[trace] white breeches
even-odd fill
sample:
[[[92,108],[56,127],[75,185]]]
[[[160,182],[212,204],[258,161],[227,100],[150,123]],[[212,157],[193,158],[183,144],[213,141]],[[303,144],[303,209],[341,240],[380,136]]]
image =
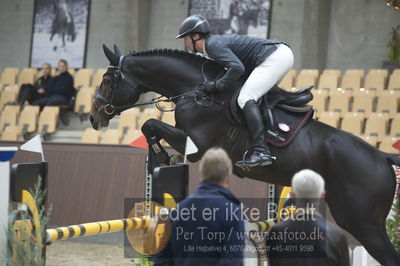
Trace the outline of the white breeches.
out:
[[[254,69],[244,84],[238,97],[238,104],[242,109],[247,101],[252,100],[257,101],[285,76],[288,71],[293,67],[294,59],[293,53],[289,47],[283,44],[278,44],[277,49],[270,55],[258,66]]]

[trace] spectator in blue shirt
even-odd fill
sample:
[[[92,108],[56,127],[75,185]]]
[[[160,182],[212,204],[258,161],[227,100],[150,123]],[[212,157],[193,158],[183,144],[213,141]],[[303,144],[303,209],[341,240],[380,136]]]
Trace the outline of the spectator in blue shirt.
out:
[[[232,163],[226,152],[222,149],[218,148],[214,148],[207,151],[204,155],[200,163],[200,172],[202,180],[197,186],[194,192],[187,198],[179,203],[175,212],[171,211],[171,217],[175,217],[175,220],[171,218],[172,224],[170,242],[162,252],[155,260],[154,265],[191,265],[228,265],[232,266],[237,265],[243,265],[243,253],[245,242],[243,237],[244,233],[244,217],[242,217],[239,200],[230,192],[228,188],[232,174]],[[190,210],[190,216],[186,210]]]

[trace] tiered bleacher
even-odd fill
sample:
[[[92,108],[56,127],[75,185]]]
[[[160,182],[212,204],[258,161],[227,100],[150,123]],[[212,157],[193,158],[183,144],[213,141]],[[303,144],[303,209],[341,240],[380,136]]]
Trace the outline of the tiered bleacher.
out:
[[[309,84],[315,85],[313,91],[314,98],[311,103],[314,107],[315,111],[315,117],[320,121],[332,126],[349,132],[358,136],[372,145],[377,147],[386,152],[398,152],[391,146],[400,136],[400,117],[399,108],[400,86],[400,69],[396,69],[390,76],[387,70],[381,69],[371,69],[366,73],[361,69],[350,69],[345,71],[343,75],[340,70],[330,69],[325,69],[320,75],[318,70],[314,69],[304,69],[296,76],[296,70],[292,70],[280,83],[281,87],[287,90],[294,90]]]
[[[320,121],[337,128],[347,131],[360,137],[372,145],[377,147],[386,152],[396,152],[391,146],[393,142],[400,138],[400,116],[399,109],[400,87],[400,68],[389,75],[388,71],[383,69],[371,69],[367,71],[360,69],[349,69],[344,71],[333,69],[326,69],[321,73],[316,69],[303,69],[298,72],[293,68],[278,85],[286,90],[295,90],[310,85],[314,85],[313,93],[314,98],[311,103],[316,111],[314,117]],[[69,69],[70,73],[74,76],[74,85],[77,91],[72,117],[81,122],[81,127],[78,122],[74,129],[79,137],[75,140],[84,143],[117,144],[127,144],[141,135],[140,129],[144,122],[150,118],[160,119],[171,125],[175,124],[173,112],[162,112],[154,107],[141,109],[133,108],[122,113],[109,128],[98,131],[91,129],[87,121],[87,115],[90,111],[94,95],[106,70],[84,68],[79,70]],[[46,107],[40,112],[37,106],[24,105],[22,110],[15,104],[20,85],[24,83],[33,83],[39,73],[38,69],[30,68],[5,68],[1,74],[0,81],[0,140],[7,141],[20,140],[38,132],[51,141],[56,141],[53,137],[69,128],[59,126],[60,107]],[[174,107],[170,104],[165,102],[163,107],[166,111]]]

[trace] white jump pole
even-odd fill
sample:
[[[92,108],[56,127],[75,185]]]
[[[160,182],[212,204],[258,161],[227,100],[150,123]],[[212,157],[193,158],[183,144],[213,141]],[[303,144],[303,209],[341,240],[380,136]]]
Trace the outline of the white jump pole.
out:
[[[18,149],[17,147],[0,147],[0,265],[6,265],[6,258],[2,257],[6,254],[7,242],[7,235],[8,215],[9,200],[10,168],[10,160],[14,157],[15,153]]]

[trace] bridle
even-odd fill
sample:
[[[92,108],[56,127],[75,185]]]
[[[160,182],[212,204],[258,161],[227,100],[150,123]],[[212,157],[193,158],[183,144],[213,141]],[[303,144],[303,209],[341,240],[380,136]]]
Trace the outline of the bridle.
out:
[[[116,106],[113,103],[115,95],[115,91],[120,81],[121,80],[125,81],[129,86],[136,90],[139,90],[138,84],[133,81],[126,76],[123,72],[121,67],[125,56],[121,56],[119,60],[118,66],[108,66],[105,75],[111,73],[112,76],[110,90],[107,96],[103,95],[99,90],[94,99],[94,104],[98,109],[99,114],[107,116],[107,118],[111,118],[114,115],[119,115],[123,111],[132,107],[137,106],[136,104],[132,104]],[[98,106],[97,101],[102,103],[106,105],[102,108]]]
[[[118,66],[111,65],[107,67],[107,70],[103,77],[106,75],[111,73],[112,76],[110,89],[107,96],[103,95],[100,88],[95,97],[93,104],[97,108],[97,112],[102,116],[108,120],[109,120],[115,115],[120,115],[121,112],[127,109],[134,107],[146,105],[155,104],[157,108],[161,111],[165,111],[169,112],[174,111],[174,109],[168,110],[163,110],[157,105],[161,102],[172,102],[177,99],[182,99],[186,97],[194,97],[195,101],[200,105],[205,106],[209,106],[215,103],[224,107],[225,103],[214,100],[214,96],[207,96],[201,92],[199,95],[199,91],[192,91],[181,94],[176,96],[170,97],[166,99],[160,99],[165,96],[160,96],[146,102],[137,104],[131,104],[116,106],[113,103],[115,95],[115,91],[118,85],[121,80],[125,81],[130,87],[136,90],[143,91],[138,88],[138,84],[132,80],[127,77],[122,70],[122,64],[125,56],[121,56],[119,60]],[[206,81],[206,76],[204,72],[205,63],[202,64],[201,70],[204,81]],[[105,104],[103,108],[99,107],[98,102]],[[204,104],[204,101],[209,102]]]

